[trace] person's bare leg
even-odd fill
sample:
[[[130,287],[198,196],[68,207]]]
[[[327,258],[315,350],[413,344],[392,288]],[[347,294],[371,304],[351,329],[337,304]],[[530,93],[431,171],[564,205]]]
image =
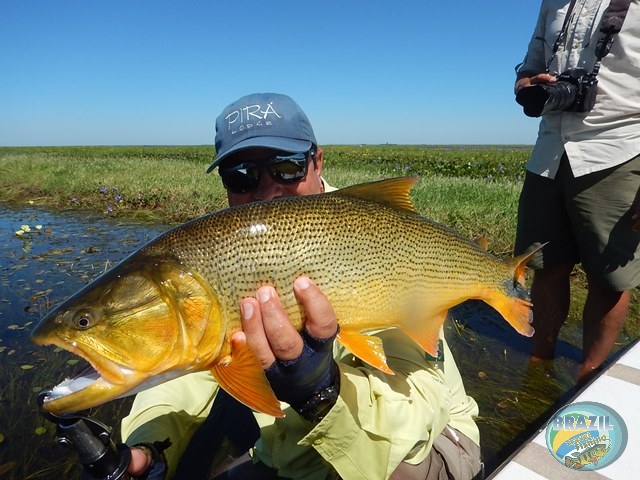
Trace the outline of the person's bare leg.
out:
[[[531,361],[549,360],[555,358],[555,348],[560,329],[566,320],[568,315],[570,303],[570,275],[574,265],[568,264],[535,271],[531,291],[531,295],[533,306],[533,325],[535,332],[532,340]]]
[[[590,280],[588,293],[583,312],[583,359],[578,372],[578,381],[583,382],[606,360],[613,348],[627,317],[630,301],[629,291],[618,292],[607,289]]]

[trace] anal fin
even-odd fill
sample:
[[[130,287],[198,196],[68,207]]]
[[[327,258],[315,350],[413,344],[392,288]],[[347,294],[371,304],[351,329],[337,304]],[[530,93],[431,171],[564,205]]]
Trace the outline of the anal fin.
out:
[[[375,336],[367,335],[341,329],[337,336],[337,340],[358,358],[385,373],[393,375],[394,373],[389,367],[386,362],[386,358],[381,339]]]
[[[420,345],[423,350],[431,356],[437,358],[439,355],[438,349],[440,333],[440,330],[446,318],[448,311],[447,310],[421,323],[420,327],[402,329],[403,332],[419,345]]]

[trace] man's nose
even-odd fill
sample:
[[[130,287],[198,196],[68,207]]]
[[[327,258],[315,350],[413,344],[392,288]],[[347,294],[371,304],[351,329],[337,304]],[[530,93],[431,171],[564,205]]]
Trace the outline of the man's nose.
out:
[[[269,200],[284,196],[284,190],[283,185],[275,181],[267,171],[263,171],[261,174],[258,186],[254,193],[254,199],[262,201]]]

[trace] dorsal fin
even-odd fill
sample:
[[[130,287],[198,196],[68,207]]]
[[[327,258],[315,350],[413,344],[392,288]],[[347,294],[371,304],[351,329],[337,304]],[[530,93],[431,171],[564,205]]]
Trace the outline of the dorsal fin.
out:
[[[413,213],[417,213],[409,194],[411,189],[417,180],[417,177],[401,177],[354,185],[333,192],[333,194],[351,196],[368,200],[387,205],[397,210],[405,211]]]

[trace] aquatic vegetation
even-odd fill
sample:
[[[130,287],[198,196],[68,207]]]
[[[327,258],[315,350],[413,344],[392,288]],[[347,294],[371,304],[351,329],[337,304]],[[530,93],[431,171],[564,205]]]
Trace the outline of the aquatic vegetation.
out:
[[[26,224],[22,224],[24,225],[21,225],[20,229],[15,231],[15,235],[19,237],[29,238],[31,235],[35,234],[39,234],[42,229],[42,225],[35,225],[34,228],[36,230],[32,230],[30,226]]]

